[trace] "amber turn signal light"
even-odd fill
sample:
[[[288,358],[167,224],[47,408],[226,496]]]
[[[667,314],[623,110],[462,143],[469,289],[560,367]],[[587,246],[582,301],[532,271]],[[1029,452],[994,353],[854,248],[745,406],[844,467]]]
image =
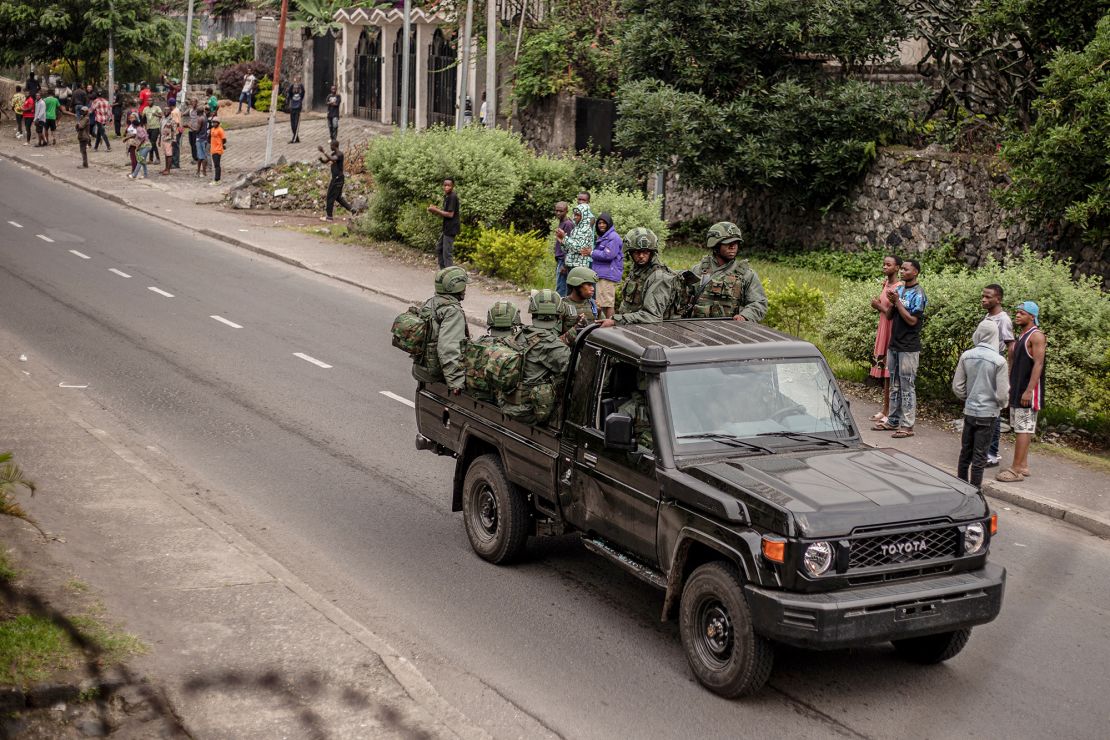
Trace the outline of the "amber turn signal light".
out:
[[[998,530],[998,516],[996,513],[992,513],[990,519],[990,533],[992,536],[996,534]]]
[[[767,560],[778,563],[784,563],[785,557],[785,548],[786,544],[785,540],[771,538],[767,536],[763,536],[761,549],[763,555]]]

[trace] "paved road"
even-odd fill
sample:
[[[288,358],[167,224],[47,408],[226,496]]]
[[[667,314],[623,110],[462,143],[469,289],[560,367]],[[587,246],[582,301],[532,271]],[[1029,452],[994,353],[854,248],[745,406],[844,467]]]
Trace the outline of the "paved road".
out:
[[[948,665],[924,669],[902,663],[885,647],[822,654],[783,649],[769,689],[753,700],[727,703],[700,689],[686,668],[674,625],[658,623],[661,595],[585,552],[573,536],[533,545],[528,563],[500,570],[471,554],[458,516],[449,512],[450,461],[414,451],[412,409],[384,392],[410,397],[413,385],[404,358],[387,344],[388,325],[399,306],[376,302],[360,292],[179,231],[2,162],[0,166],[0,327],[20,338],[20,346],[0,351],[32,354],[88,394],[204,484],[204,499],[317,590],[407,653],[444,696],[497,736],[515,735],[520,711],[567,737],[786,736],[948,737],[969,735],[1103,737],[1110,713],[1105,697],[1105,668],[1110,662],[1110,543],[1032,514],[1006,510],[993,558],[1011,570],[1003,617],[977,630],[964,654]]]

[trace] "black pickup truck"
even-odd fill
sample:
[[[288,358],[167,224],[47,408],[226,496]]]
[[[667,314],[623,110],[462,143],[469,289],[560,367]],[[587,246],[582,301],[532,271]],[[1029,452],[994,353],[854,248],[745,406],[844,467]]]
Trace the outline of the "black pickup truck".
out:
[[[771,674],[774,642],[824,650],[890,641],[907,660],[930,664],[954,657],[968,641],[971,627],[994,620],[1001,608],[1006,570],[986,562],[997,520],[976,488],[899,451],[865,445],[827,364],[814,345],[753,323],[708,319],[585,330],[576,341],[558,418],[553,426],[530,427],[506,418],[495,405],[448,393],[445,385],[422,383],[416,393],[417,448],[456,457],[452,508],[461,512],[473,550],[491,563],[506,564],[521,555],[528,537],[579,532],[586,547],[663,591],[662,618],[679,617],[681,640],[693,672],[704,686],[726,698],[757,692]]]

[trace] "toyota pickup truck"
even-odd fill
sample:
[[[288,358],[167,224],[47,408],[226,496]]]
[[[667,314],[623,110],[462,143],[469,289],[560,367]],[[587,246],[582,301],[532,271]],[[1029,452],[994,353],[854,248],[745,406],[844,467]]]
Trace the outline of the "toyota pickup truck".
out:
[[[910,662],[935,663],[953,658],[967,643],[972,627],[992,621],[1001,609],[1006,570],[987,561],[997,521],[978,489],[899,450],[866,446],[822,354],[811,344],[754,323],[707,318],[584,330],[576,341],[558,415],[551,426],[529,426],[510,420],[494,405],[463,395],[454,397],[443,384],[421,383],[416,393],[417,448],[455,457],[452,509],[461,512],[469,541],[480,558],[504,565],[522,556],[528,537],[579,533],[585,547],[662,591],[662,619],[678,618],[685,655],[696,678],[709,690],[731,699],[758,691],[771,674],[775,643],[824,650],[888,642]]]

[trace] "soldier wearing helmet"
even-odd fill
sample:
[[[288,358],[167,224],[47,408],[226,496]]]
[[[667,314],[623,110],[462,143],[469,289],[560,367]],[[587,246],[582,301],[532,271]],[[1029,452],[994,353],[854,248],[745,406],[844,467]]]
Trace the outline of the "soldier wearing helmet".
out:
[[[577,330],[596,321],[601,313],[593,297],[598,276],[591,268],[576,267],[569,271],[567,278],[568,294],[563,300],[561,335],[568,346],[572,346],[577,336]]]
[[[503,345],[518,350],[517,337],[522,329],[519,310],[511,301],[498,301],[491,306],[487,313],[487,334],[467,342],[463,352],[463,362],[465,377],[465,387],[468,393],[478,399],[488,402],[496,402],[496,396],[490,382],[490,370],[494,355]]]
[[[624,249],[631,256],[632,268],[627,270],[622,290],[622,298],[615,315],[600,322],[604,328],[616,325],[660,322],[670,317],[677,275],[660,261],[658,240],[655,234],[647,228],[638,227],[629,231],[624,237]]]
[[[760,322],[766,314],[768,305],[763,286],[758,276],[749,266],[746,260],[737,260],[737,252],[743,241],[742,232],[735,224],[728,222],[719,222],[710,227],[707,233],[706,247],[711,252],[690,270],[699,280],[698,284],[691,286],[691,318],[729,317],[733,319]]]
[[[570,349],[559,337],[560,314],[563,300],[555,291],[545,289],[533,294],[529,302],[532,323],[521,331],[517,343],[525,347],[525,361],[521,383],[516,389],[506,394],[500,394],[499,403],[504,413],[517,421],[530,424],[544,424],[552,418],[570,361]]]
[[[499,338],[510,338],[518,334],[522,326],[519,309],[511,301],[498,301],[491,306],[487,313],[488,336]]]
[[[413,377],[422,382],[445,382],[452,394],[460,394],[464,386],[465,373],[462,361],[463,345],[469,335],[464,313],[461,305],[469,279],[467,272],[462,267],[452,266],[437,271],[435,278],[435,295],[424,303],[422,309],[430,314],[429,336],[424,354],[413,366]]]

